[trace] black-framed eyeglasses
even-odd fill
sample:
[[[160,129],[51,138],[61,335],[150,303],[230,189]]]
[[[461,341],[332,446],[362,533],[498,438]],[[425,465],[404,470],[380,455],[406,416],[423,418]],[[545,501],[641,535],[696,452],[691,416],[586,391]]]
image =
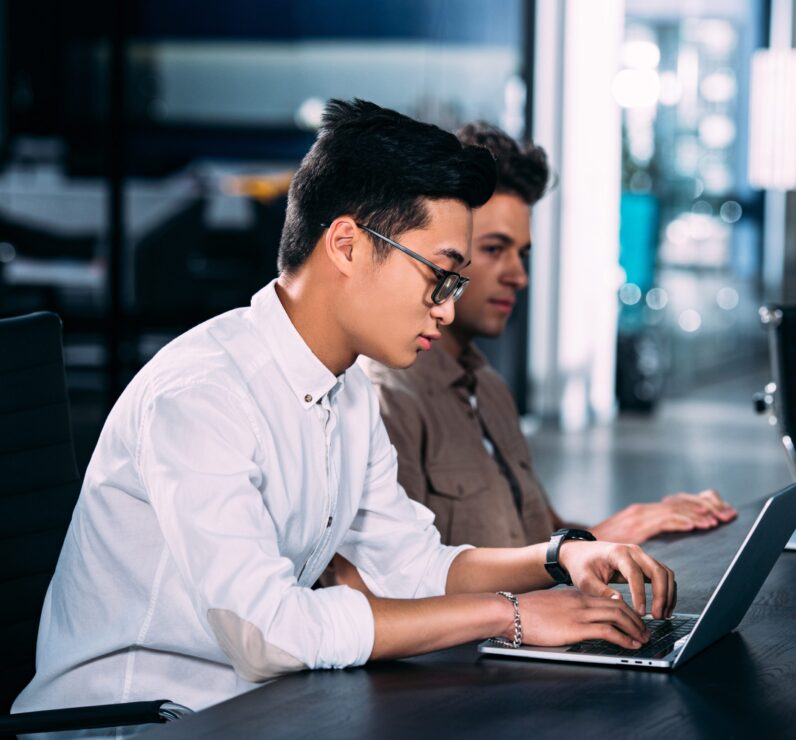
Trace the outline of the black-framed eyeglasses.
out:
[[[470,280],[453,271],[445,270],[412,250],[364,225],[359,223],[355,224],[363,230],[382,240],[431,268],[434,272],[438,280],[431,296],[432,301],[439,306],[451,297],[455,303],[461,296]],[[321,224],[324,228],[328,228],[328,224]]]

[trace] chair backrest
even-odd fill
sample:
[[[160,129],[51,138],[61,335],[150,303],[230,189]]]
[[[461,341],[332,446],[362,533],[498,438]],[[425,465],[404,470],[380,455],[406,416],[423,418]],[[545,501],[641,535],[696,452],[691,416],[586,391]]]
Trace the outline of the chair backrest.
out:
[[[762,321],[768,328],[771,370],[775,388],[773,394],[773,408],[783,445],[788,456],[788,463],[792,473],[796,477],[796,408],[796,306],[769,305],[762,308],[760,313]]]
[[[80,478],[75,458],[64,368],[60,319],[55,313],[41,313],[0,320],[0,605],[0,714],[5,713],[15,697],[34,674],[36,639],[43,600],[54,570],[80,487]]]

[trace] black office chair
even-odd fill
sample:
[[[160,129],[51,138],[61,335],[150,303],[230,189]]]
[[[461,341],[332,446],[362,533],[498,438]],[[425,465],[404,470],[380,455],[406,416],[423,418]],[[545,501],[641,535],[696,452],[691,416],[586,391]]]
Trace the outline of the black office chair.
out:
[[[770,361],[772,381],[767,384],[762,392],[754,395],[755,408],[760,413],[768,414],[770,422],[777,427],[791,473],[796,480],[796,448],[793,443],[796,438],[796,306],[782,306],[771,304],[760,308],[759,313],[761,322],[768,330]]]
[[[14,699],[34,675],[37,632],[44,597],[54,570],[81,484],[74,453],[63,358],[60,318],[56,314],[42,312],[0,321],[0,604],[0,715],[0,736],[26,733],[106,727],[168,721],[191,711],[167,701],[146,702],[63,709],[7,715]]]

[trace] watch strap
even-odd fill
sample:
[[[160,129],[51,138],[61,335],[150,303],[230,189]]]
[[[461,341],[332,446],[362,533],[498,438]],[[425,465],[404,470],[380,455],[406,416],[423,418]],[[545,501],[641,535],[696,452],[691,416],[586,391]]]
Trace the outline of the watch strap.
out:
[[[591,541],[597,540],[590,531],[572,528],[562,528],[554,532],[551,536],[546,552],[546,557],[545,568],[554,581],[559,584],[571,585],[572,581],[570,575],[561,565],[559,561],[559,552],[562,544],[566,541],[572,539]]]

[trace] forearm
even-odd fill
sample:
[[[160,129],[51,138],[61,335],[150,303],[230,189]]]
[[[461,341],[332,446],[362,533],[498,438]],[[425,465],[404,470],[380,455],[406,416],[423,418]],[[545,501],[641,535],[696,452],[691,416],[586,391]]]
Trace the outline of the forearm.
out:
[[[507,600],[493,593],[470,593],[420,599],[386,599],[368,595],[374,618],[375,637],[371,660],[401,658],[447,648],[457,645],[498,635],[506,636],[513,631],[513,608]]]
[[[506,590],[518,593],[522,593],[551,586],[553,582],[544,567],[547,544],[542,543],[521,548],[480,548],[465,550],[455,558],[448,573],[446,588],[446,594],[469,594]]]

